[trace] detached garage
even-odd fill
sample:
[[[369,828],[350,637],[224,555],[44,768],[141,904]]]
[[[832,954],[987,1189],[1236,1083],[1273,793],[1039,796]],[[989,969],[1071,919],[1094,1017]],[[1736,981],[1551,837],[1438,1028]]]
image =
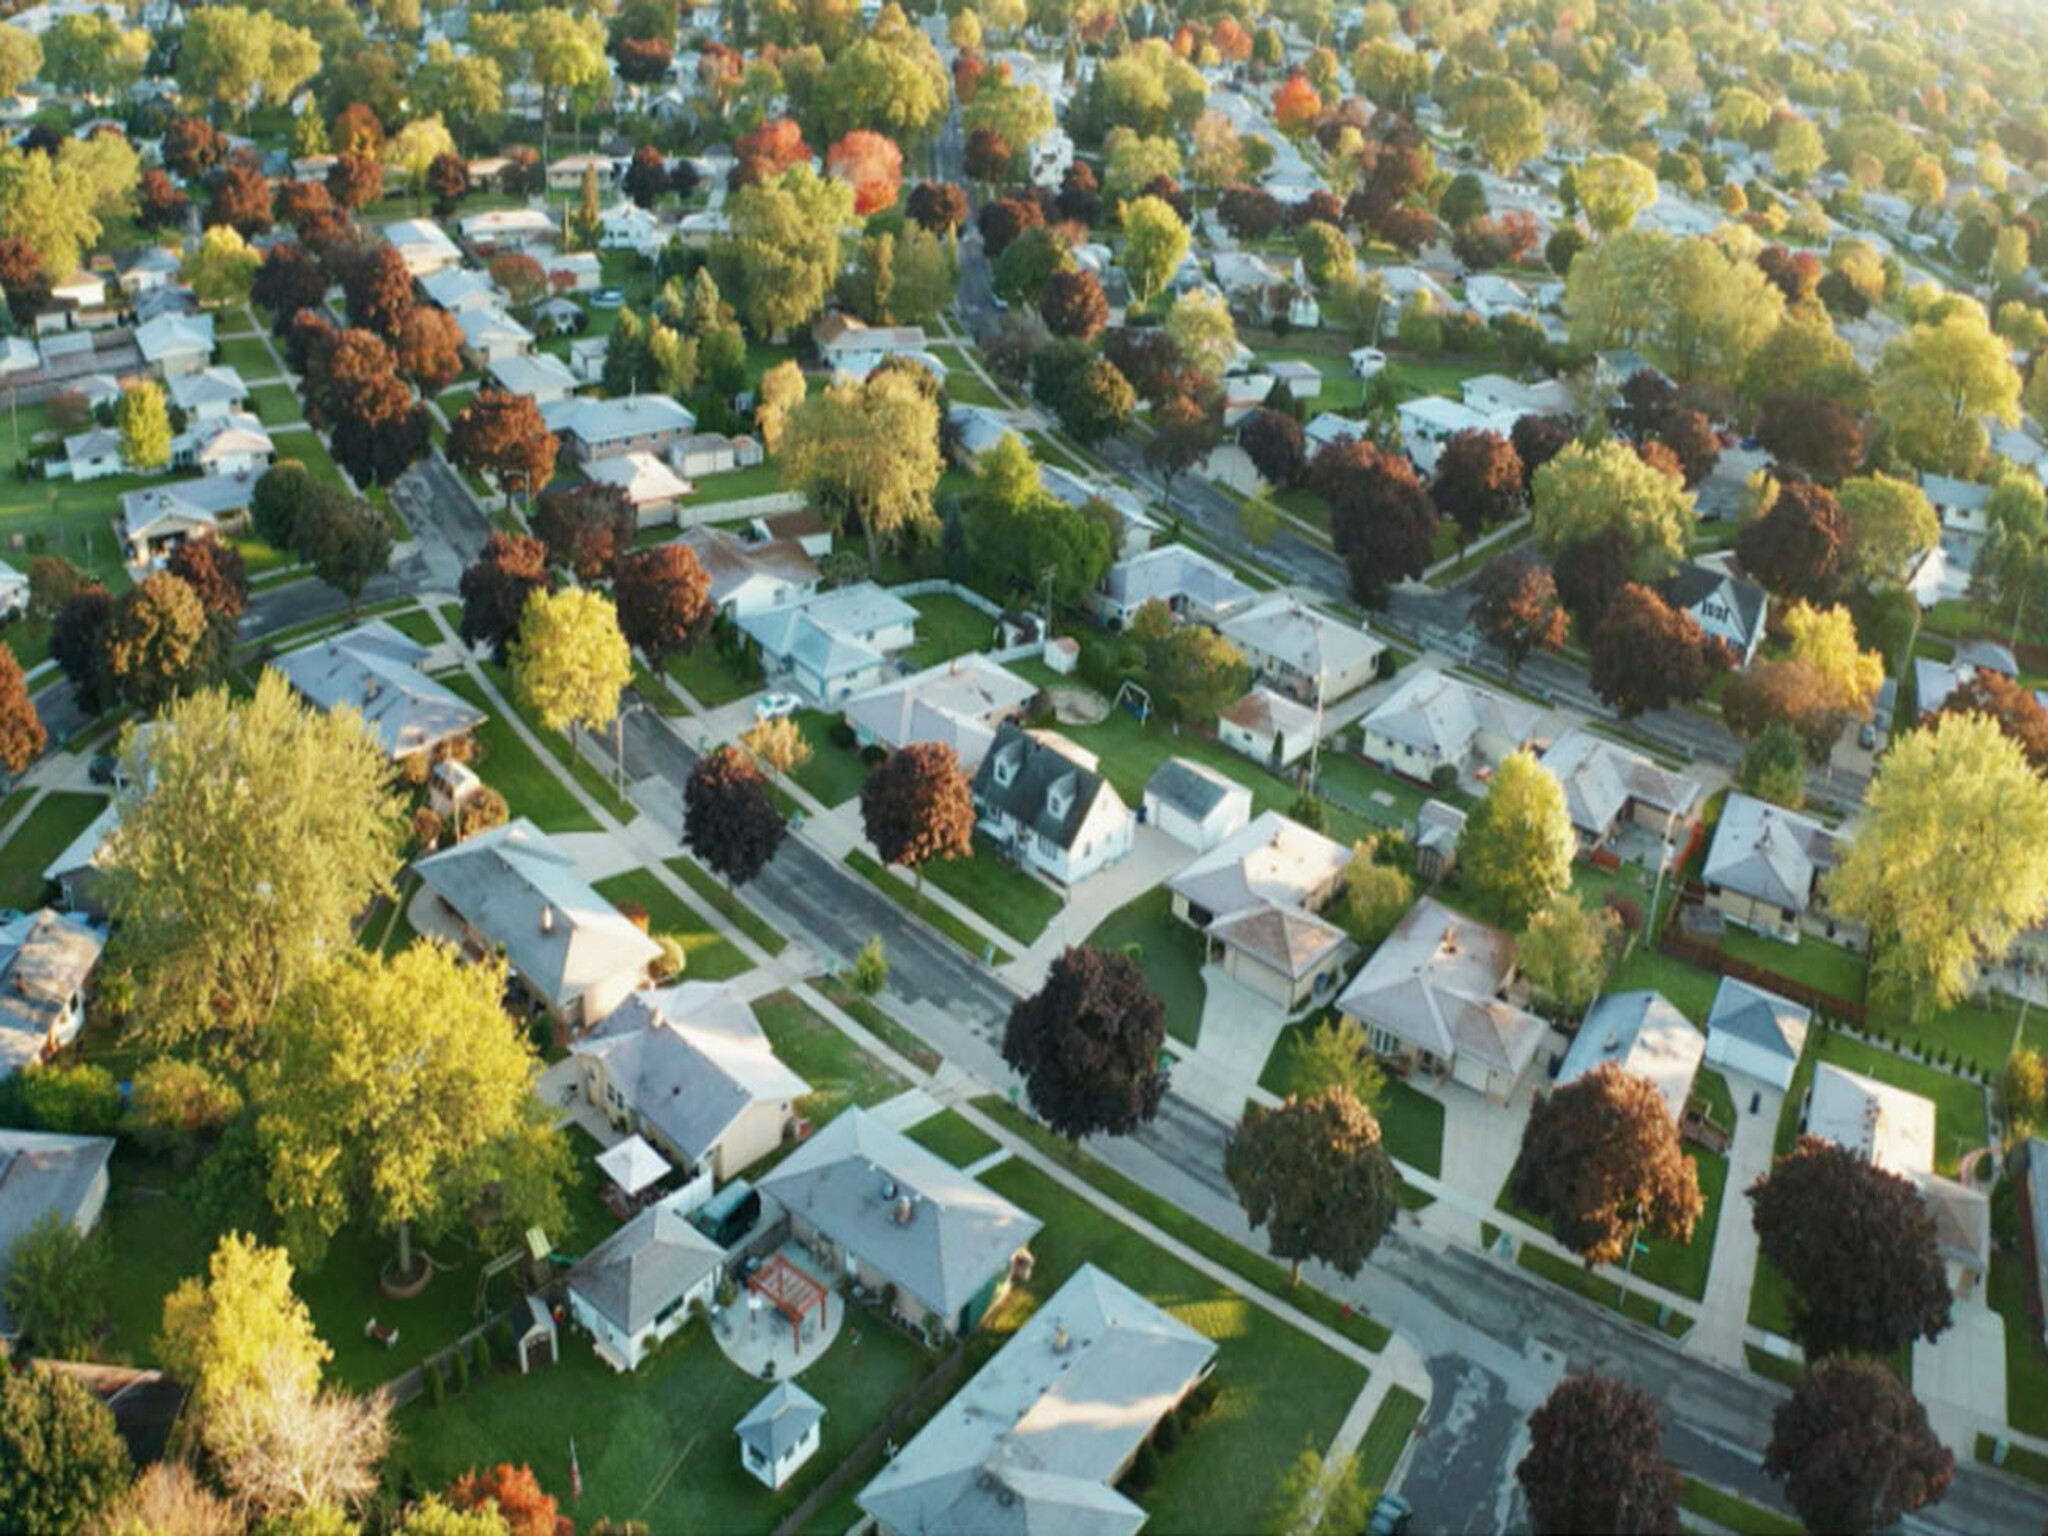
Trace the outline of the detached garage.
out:
[[[1252,791],[1217,771],[1183,757],[1173,757],[1163,764],[1146,784],[1142,800],[1144,820],[1198,853],[1208,851],[1249,824],[1252,810]]]
[[[1724,975],[1708,1015],[1705,1059],[1708,1064],[1757,1079],[1782,1091],[1788,1090],[1804,1046],[1810,1017],[1810,1010],[1778,995]]]

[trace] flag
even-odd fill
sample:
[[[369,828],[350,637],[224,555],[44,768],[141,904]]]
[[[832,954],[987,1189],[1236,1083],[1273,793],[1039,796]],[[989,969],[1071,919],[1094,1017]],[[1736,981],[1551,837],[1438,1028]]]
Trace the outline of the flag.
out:
[[[574,1440],[572,1435],[569,1447],[572,1503],[580,1500],[582,1489],[582,1478]]]

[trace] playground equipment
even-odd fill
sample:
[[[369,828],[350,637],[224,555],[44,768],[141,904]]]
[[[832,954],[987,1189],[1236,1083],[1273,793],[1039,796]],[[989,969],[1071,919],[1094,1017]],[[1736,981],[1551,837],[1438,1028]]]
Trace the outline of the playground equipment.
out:
[[[546,1269],[553,1255],[546,1235],[539,1226],[526,1229],[522,1245],[509,1250],[487,1261],[479,1272],[474,1304],[474,1314],[480,1321],[489,1315],[488,1288],[492,1279],[523,1264],[529,1266],[528,1283],[524,1288],[531,1289],[546,1277]]]
[[[1131,679],[1124,679],[1112,701],[1112,707],[1126,709],[1143,724],[1148,722],[1152,707],[1149,692],[1144,686]]]

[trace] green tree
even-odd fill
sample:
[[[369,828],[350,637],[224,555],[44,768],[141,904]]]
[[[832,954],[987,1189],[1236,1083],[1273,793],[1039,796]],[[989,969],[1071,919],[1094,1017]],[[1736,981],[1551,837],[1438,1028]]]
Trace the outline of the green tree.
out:
[[[283,21],[268,11],[250,11],[238,6],[207,6],[194,11],[186,19],[177,56],[177,82],[189,95],[205,99],[240,120],[257,92],[264,100],[282,104],[320,71],[322,51],[310,32]]]
[[[1128,632],[1143,650],[1145,676],[1157,704],[1169,718],[1201,726],[1213,721],[1218,711],[1243,694],[1250,681],[1250,667],[1236,644],[1204,625],[1180,623],[1159,599],[1151,599],[1130,620]]]
[[[1573,1014],[1581,1013],[1594,1000],[1603,985],[1620,922],[1611,908],[1590,909],[1567,889],[1557,893],[1531,915],[1516,950],[1517,967],[1532,986]]]
[[[1809,118],[1795,117],[1782,122],[1776,134],[1771,152],[1773,170],[1780,180],[1796,186],[1803,186],[1826,161],[1826,150],[1820,130]]]
[[[326,496],[315,498],[294,521],[291,550],[311,566],[317,578],[344,594],[351,617],[370,578],[389,569],[393,546],[390,526],[379,508],[363,497]]]
[[[17,1331],[47,1357],[62,1359],[86,1358],[108,1314],[111,1259],[105,1232],[81,1233],[62,1212],[47,1209],[7,1250],[5,1280],[0,1282],[0,1297]]]
[[[857,529],[866,542],[870,574],[878,572],[882,542],[929,528],[934,523],[932,496],[943,469],[938,440],[939,417],[936,402],[912,377],[899,370],[883,369],[863,381],[837,383],[803,401],[787,417],[780,460],[783,484],[802,491],[813,509],[845,535]]]
[[[1224,1171],[1252,1227],[1265,1227],[1271,1253],[1290,1263],[1293,1283],[1298,1286],[1304,1261],[1317,1258],[1354,1278],[1388,1231],[1399,1211],[1400,1178],[1384,1147],[1379,1124],[1368,1109],[1340,1085],[1305,1099],[1291,1098],[1275,1110],[1251,1104],[1225,1149]]]
[[[82,1383],[42,1366],[28,1363],[0,1372],[0,1527],[34,1536],[56,1536],[89,1528],[94,1517],[126,1489],[131,1464],[111,1411]]]
[[[1333,915],[1355,942],[1368,949],[1375,947],[1387,936],[1414,902],[1414,885],[1408,874],[1397,865],[1378,861],[1372,842],[1354,844],[1353,856],[1343,876],[1343,893]]]
[[[529,596],[510,654],[513,683],[520,700],[547,730],[560,731],[572,738],[577,725],[596,732],[616,720],[621,696],[632,675],[632,659],[611,597],[589,588],[571,588],[553,593],[538,590]]]
[[[197,250],[187,256],[182,274],[202,303],[216,308],[247,303],[262,256],[249,245],[232,225],[215,225],[206,230]]]
[[[1846,480],[1837,493],[1849,533],[1845,564],[1864,583],[1892,586],[1903,584],[1916,557],[1933,546],[1940,535],[1939,519],[1925,493],[1911,480],[1879,474]]]
[[[1686,553],[1696,515],[1693,499],[1679,480],[1647,465],[1626,443],[1610,439],[1590,448],[1576,441],[1536,472],[1532,487],[1532,533],[1536,547],[1553,560],[1560,550],[1611,528],[1620,533],[1633,551],[1631,573],[1649,580],[1661,580]]]
[[[1524,162],[1542,155],[1545,147],[1543,108],[1528,92],[1507,75],[1483,75],[1464,88],[1455,99],[1453,113],[1478,151],[1499,175],[1507,175]]]
[[[161,1335],[155,1348],[167,1372],[192,1388],[201,1416],[215,1411],[235,1396],[278,1380],[311,1395],[332,1352],[317,1336],[308,1310],[292,1289],[293,1264],[283,1249],[263,1246],[247,1235],[229,1232],[215,1246],[204,1277],[188,1277],[165,1299]]]
[[[1528,750],[1518,751],[1502,760],[1482,801],[1470,812],[1457,842],[1457,866],[1462,882],[1477,900],[1498,912],[1509,926],[1518,926],[1568,887],[1577,841],[1560,783]]]
[[[1649,168],[1630,157],[1618,155],[1597,155],[1589,157],[1577,170],[1575,178],[1576,195],[1582,211],[1595,233],[1604,238],[1631,229],[1638,215],[1657,201],[1657,178]]]
[[[712,258],[721,289],[729,294],[754,335],[768,341],[809,322],[820,312],[843,267],[841,232],[852,219],[853,188],[834,178],[820,178],[800,164],[772,182],[742,188],[727,204],[728,230],[712,247]]]
[[[25,152],[13,145],[0,145],[0,227],[35,249],[47,274],[68,274],[78,270],[83,253],[98,242],[103,228],[95,213],[96,193],[76,161],[37,152]]]
[[[1346,1536],[1366,1529],[1378,1494],[1364,1484],[1356,1452],[1330,1463],[1312,1443],[1305,1448],[1281,1479],[1267,1528],[1284,1536]]]
[[[1124,218],[1125,244],[1122,260],[1137,303],[1144,304],[1160,291],[1180,265],[1189,248],[1189,231],[1171,206],[1157,197],[1141,196],[1126,206]]]
[[[143,472],[161,469],[169,464],[172,445],[172,431],[162,389],[155,382],[145,379],[124,386],[117,411],[124,463],[132,470]]]
[[[1875,411],[1890,429],[1898,455],[1920,469],[1963,475],[1972,473],[1986,452],[1988,438],[1981,418],[1987,416],[2008,426],[2017,423],[2022,383],[2005,342],[1993,331],[1981,306],[1969,301],[1953,305],[1941,319],[1918,324],[1886,346],[1872,382]]]
[[[1340,1086],[1359,1103],[1376,1111],[1385,1092],[1385,1079],[1364,1026],[1347,1014],[1332,1013],[1320,1024],[1305,1030],[1294,1059],[1297,1078],[1312,1093]]]
[[[45,78],[59,87],[92,97],[107,97],[126,90],[139,80],[148,60],[152,38],[146,28],[124,29],[109,17],[100,14],[78,15],[62,15],[42,38]]]
[[[1755,797],[1796,811],[1803,804],[1807,769],[1804,750],[1799,737],[1789,724],[1781,721],[1769,725],[1748,743],[1737,770],[1736,783],[1741,789]]]
[[[42,46],[36,35],[22,27],[10,24],[0,24],[0,94],[11,98],[25,85],[37,79],[44,67]]]

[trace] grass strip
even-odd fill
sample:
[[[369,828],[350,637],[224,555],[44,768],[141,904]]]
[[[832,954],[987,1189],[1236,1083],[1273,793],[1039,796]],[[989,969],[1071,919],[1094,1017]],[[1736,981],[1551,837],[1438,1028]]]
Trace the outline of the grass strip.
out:
[[[972,956],[987,959],[991,965],[1000,966],[1014,957],[956,916],[936,904],[923,902],[912,889],[903,884],[865,852],[855,849],[848,852],[845,861],[848,866],[907,910],[921,918]]]
[[[770,956],[779,955],[787,945],[788,939],[745,905],[737,896],[687,856],[668,860],[668,867],[704,900]]]

